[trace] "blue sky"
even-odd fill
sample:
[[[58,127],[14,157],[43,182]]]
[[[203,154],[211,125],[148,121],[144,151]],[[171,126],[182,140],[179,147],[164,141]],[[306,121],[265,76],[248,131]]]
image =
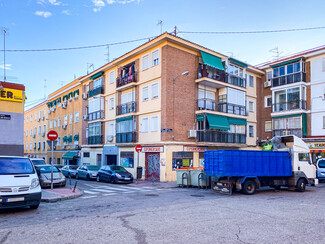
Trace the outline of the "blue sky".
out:
[[[182,31],[243,31],[284,29],[325,26],[325,16],[323,12],[325,5],[324,0],[271,0],[227,0],[129,0],[0,0],[0,28],[7,28],[6,43],[6,49],[33,49],[75,47],[111,43],[160,35],[160,26],[157,26],[158,20],[163,20],[163,31],[172,31],[175,25]],[[87,63],[92,63],[96,69],[105,64],[107,51],[105,47],[89,49],[51,52],[6,52],[6,72],[9,81],[25,84],[29,103],[33,101],[44,97],[44,79],[47,85],[46,94],[73,80],[74,76],[78,77],[87,74]],[[211,35],[207,34],[180,34],[179,36],[227,55],[232,55],[236,58],[252,64],[257,64],[272,59],[273,55],[269,50],[277,46],[284,55],[325,44],[325,29],[308,31],[262,34]],[[138,42],[110,47],[110,59],[116,58],[144,42]],[[0,80],[3,80],[3,52],[0,52]],[[0,49],[3,50],[3,34],[0,34]]]

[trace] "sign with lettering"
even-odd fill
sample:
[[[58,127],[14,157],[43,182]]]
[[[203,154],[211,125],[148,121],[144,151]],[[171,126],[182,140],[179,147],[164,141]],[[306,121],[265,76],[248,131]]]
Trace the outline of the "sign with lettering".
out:
[[[11,120],[11,115],[4,114],[0,114],[0,119],[3,120]]]
[[[324,149],[325,147],[325,142],[319,142],[315,143],[307,143],[310,149]]]
[[[0,100],[10,101],[15,102],[23,102],[23,92],[24,91],[20,90],[11,89],[4,88],[0,90]]]
[[[164,147],[143,147],[142,152],[162,152],[164,151]]]
[[[184,146],[184,151],[193,152],[204,152],[208,149],[205,147],[189,146],[188,146]]]

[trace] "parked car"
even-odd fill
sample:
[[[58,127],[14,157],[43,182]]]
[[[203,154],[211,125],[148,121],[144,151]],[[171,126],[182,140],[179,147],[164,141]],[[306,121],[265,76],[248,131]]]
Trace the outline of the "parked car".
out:
[[[78,168],[76,176],[77,179],[88,179],[86,180],[96,179],[98,171],[100,168],[98,166],[92,165],[83,165]]]
[[[44,159],[42,158],[30,158],[31,162],[35,165],[42,165],[46,164]]]
[[[54,164],[56,165],[52,165],[54,166],[60,170],[61,172],[61,169],[65,166],[60,164]]]
[[[133,177],[131,173],[127,171],[124,167],[120,166],[113,166],[105,165],[107,166],[102,166],[100,170],[98,172],[97,179],[98,183],[100,181],[104,181],[112,183],[132,183],[133,181]]]
[[[18,157],[0,156],[0,209],[5,208],[29,207],[32,209],[38,209],[41,199],[41,188],[39,182],[39,178],[36,172],[35,168],[29,158],[22,157]]]
[[[318,178],[320,182],[324,182],[325,180],[325,158],[322,158],[318,159],[316,163],[317,173],[317,178]]]
[[[51,165],[37,165],[35,167],[40,180],[40,184],[42,188],[49,187],[51,186]],[[56,186],[60,186],[64,187],[66,184],[66,179],[64,175],[59,170],[57,167],[53,166],[53,185]]]
[[[61,168],[61,172],[62,172],[64,176],[69,177],[76,177],[78,166],[74,165],[67,165]]]

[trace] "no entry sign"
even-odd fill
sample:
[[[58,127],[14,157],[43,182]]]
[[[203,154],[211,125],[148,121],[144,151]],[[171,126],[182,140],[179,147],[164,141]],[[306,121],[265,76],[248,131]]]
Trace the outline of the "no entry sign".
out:
[[[139,143],[138,146],[137,144],[135,148],[136,152],[138,152],[138,153],[142,151],[142,147]]]
[[[49,131],[47,135],[47,138],[52,141],[55,141],[58,137],[58,136],[57,132],[52,130],[53,131]]]

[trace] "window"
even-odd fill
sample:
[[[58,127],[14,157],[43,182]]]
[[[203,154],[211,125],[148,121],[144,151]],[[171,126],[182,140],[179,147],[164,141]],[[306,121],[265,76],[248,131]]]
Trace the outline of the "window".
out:
[[[36,141],[34,144],[34,149],[36,149],[37,145]]]
[[[273,106],[272,105],[272,96],[265,96],[264,99],[264,104],[265,108]]]
[[[43,117],[45,117],[46,113],[46,108],[44,108],[43,111]]]
[[[93,81],[93,89],[95,89],[103,86],[103,78],[101,77]]]
[[[33,116],[31,113],[30,118],[31,123],[32,122]]]
[[[39,118],[41,118],[42,117],[41,112],[41,110],[39,110]]]
[[[143,56],[142,59],[142,70],[145,70],[149,68],[149,54],[147,54]]]
[[[191,167],[193,164],[193,152],[173,152],[172,155],[172,170],[174,170],[178,169],[182,167]]]
[[[133,127],[135,130],[135,121],[134,123],[133,119],[128,119],[130,120],[121,121],[116,123],[116,132],[119,133],[124,133],[133,132]]]
[[[86,138],[88,138],[89,130],[89,128],[86,128]]]
[[[323,129],[325,129],[325,116],[323,116]]]
[[[108,135],[110,136],[114,136],[115,132],[115,124],[113,123],[109,123],[108,130]]]
[[[89,158],[90,157],[90,153],[88,152],[84,152],[83,155],[83,157],[85,157]]]
[[[158,131],[158,116],[153,116],[151,117],[150,126],[150,130],[153,131]]]
[[[109,100],[109,110],[113,110],[114,108],[114,97],[111,97]]]
[[[75,123],[79,122],[79,112],[75,112]]]
[[[89,137],[94,136],[100,136],[101,134],[101,123],[99,122],[95,122],[97,123],[93,123],[89,124],[88,131],[88,135]]]
[[[68,115],[65,115],[64,118],[64,125],[67,125],[68,123]]]
[[[28,135],[28,130],[26,130],[26,138]]]
[[[71,112],[70,117],[69,123],[72,124],[73,122],[73,114]]]
[[[32,150],[32,143],[30,143],[30,150]]]
[[[267,74],[267,81],[271,80],[272,78],[272,71],[268,71]]]
[[[43,143],[43,152],[46,148],[46,144],[44,140]]]
[[[38,134],[37,133],[37,127],[34,127],[34,135]]]
[[[52,120],[49,120],[49,128],[52,129],[53,127],[53,125]]]
[[[37,112],[35,112],[34,117],[35,122],[37,119]]]
[[[288,66],[283,66],[273,69],[273,77],[277,77],[291,74],[296,73],[301,71],[300,62],[296,63],[286,65]]]
[[[272,131],[272,121],[265,121],[265,132],[267,132]]]
[[[249,128],[249,137],[254,137],[254,125],[250,125],[248,126]]]
[[[159,50],[154,50],[152,53],[152,66],[158,65],[159,63]]]
[[[27,115],[26,119],[26,123],[28,123],[28,119],[29,117]]]
[[[57,121],[57,126],[60,127],[61,125],[61,118],[58,118]]]
[[[159,96],[159,86],[158,81],[157,83],[153,83],[151,86],[151,97],[152,99],[160,97]]]
[[[134,166],[134,152],[121,152],[120,155],[120,165],[123,167],[129,168],[133,168]]]
[[[26,144],[25,147],[26,150],[28,150],[28,144]]]
[[[30,128],[30,136],[32,136],[32,128]]]
[[[57,140],[57,146],[60,146],[61,144],[61,137],[58,137]]]
[[[141,132],[148,132],[148,129],[149,121],[148,117],[143,117],[141,120]]]
[[[53,119],[53,128],[56,128],[56,123],[57,125],[56,120],[56,119]]]
[[[300,161],[306,161],[310,163],[310,154],[308,153],[300,153],[298,154],[299,160]]]
[[[148,101],[149,97],[149,88],[150,87],[146,86],[142,88],[142,101]]]
[[[230,74],[242,77],[244,76],[243,73],[243,69],[234,65],[230,64],[228,66],[228,71]]]
[[[254,101],[249,101],[249,112],[254,112],[255,110]]]
[[[254,87],[254,78],[256,78],[252,75],[249,75],[249,85],[250,87]]]
[[[43,133],[46,133],[46,125],[44,123],[43,128]]]
[[[227,102],[233,104],[238,105],[245,106],[246,102],[246,95],[244,91],[236,90],[238,89],[227,88]]]
[[[109,82],[110,84],[114,83],[115,79],[115,70],[113,70],[109,72]]]
[[[38,130],[38,134],[41,134],[41,126],[39,126]]]

